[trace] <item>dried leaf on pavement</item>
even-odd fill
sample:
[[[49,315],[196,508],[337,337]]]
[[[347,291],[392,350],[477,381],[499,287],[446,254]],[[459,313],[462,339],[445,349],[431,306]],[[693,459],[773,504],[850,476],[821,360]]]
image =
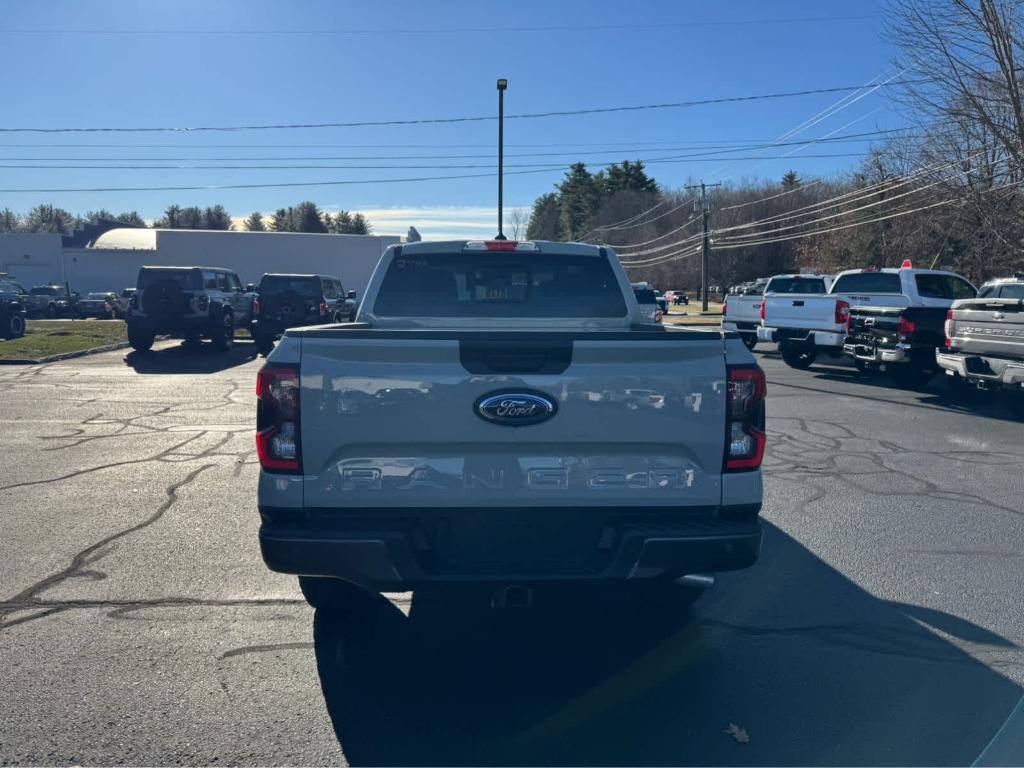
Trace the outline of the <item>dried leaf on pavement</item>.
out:
[[[733,723],[730,723],[727,729],[723,732],[732,736],[739,743],[745,744],[750,742],[750,737],[746,730]]]

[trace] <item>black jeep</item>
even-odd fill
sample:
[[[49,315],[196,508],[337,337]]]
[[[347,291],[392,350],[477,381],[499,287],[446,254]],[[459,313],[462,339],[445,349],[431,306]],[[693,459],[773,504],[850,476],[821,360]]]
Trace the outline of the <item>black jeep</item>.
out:
[[[233,345],[235,328],[251,329],[254,293],[243,286],[235,272],[222,268],[195,267],[146,267],[140,269],[135,293],[131,298],[127,319],[129,344],[137,351],[149,351],[157,334],[180,337],[195,345],[203,335],[212,341],[216,350],[226,350]]]
[[[253,308],[254,319],[253,335],[260,353],[267,354],[273,349],[274,342],[287,328],[332,323],[348,322],[354,319],[356,312],[356,293],[352,291],[346,292],[337,277],[326,275],[302,274],[264,274],[257,290],[257,298]]]

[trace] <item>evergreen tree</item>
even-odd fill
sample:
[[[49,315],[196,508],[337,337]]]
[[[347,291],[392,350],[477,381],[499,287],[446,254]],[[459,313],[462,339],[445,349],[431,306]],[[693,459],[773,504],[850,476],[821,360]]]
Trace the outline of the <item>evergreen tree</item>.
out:
[[[24,231],[34,233],[50,233],[69,234],[79,223],[78,219],[67,211],[52,205],[42,204],[31,209],[25,218],[22,227]]]
[[[587,169],[584,163],[576,163],[571,166],[564,179],[558,187],[559,193],[559,239],[575,240],[584,236],[589,230],[592,217],[600,203],[601,191],[593,176]]]
[[[262,232],[267,230],[262,214],[259,211],[254,211],[244,222],[245,231],[256,232]]]
[[[303,201],[295,207],[292,218],[293,219],[294,231],[312,233],[325,233],[327,229],[324,224],[323,218],[319,208],[316,204],[310,201]]]
[[[270,229],[276,232],[283,232],[294,231],[292,220],[293,209],[278,208],[271,218]]]
[[[533,205],[527,229],[527,238],[531,240],[554,240],[558,238],[559,215],[559,205],[558,196],[554,193],[547,193],[536,199]]]
[[[19,231],[21,227],[21,218],[10,209],[5,207],[0,213],[0,233],[11,233]]]
[[[165,209],[163,218],[157,221],[155,225],[160,228],[178,229],[180,225],[181,207],[173,203]]]
[[[789,170],[782,178],[781,182],[784,189],[787,190],[793,189],[803,184],[795,170]]]
[[[233,230],[233,221],[223,205],[218,204],[214,206],[206,208],[203,213],[203,228],[211,230]]]
[[[348,211],[342,210],[336,213],[332,219],[330,231],[337,234],[350,234],[352,226],[352,219],[351,215]]]
[[[115,220],[130,226],[145,227],[147,223],[137,211],[130,211],[119,214],[115,217]]]
[[[204,213],[201,208],[194,206],[182,208],[179,213],[177,228],[196,230],[205,228],[205,218]]]
[[[351,234],[369,235],[371,233],[372,227],[361,213],[355,213],[352,218]]]

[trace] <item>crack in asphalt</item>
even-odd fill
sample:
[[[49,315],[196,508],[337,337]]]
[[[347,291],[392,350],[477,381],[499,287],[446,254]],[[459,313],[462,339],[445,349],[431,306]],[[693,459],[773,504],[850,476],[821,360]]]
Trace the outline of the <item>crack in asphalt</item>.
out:
[[[60,571],[44,578],[20,592],[5,602],[15,604],[30,601],[46,590],[68,579],[79,577],[86,573],[96,573],[86,568],[106,556],[109,546],[119,539],[146,528],[159,521],[178,499],[178,492],[192,482],[201,474],[216,464],[205,464],[190,471],[184,478],[168,486],[165,490],[167,498],[153,513],[138,523],[115,532],[86,547],[74,555],[69,565]],[[38,616],[6,621],[7,611],[0,613],[0,631],[16,624],[42,616]],[[63,609],[56,607],[42,615],[50,615]]]

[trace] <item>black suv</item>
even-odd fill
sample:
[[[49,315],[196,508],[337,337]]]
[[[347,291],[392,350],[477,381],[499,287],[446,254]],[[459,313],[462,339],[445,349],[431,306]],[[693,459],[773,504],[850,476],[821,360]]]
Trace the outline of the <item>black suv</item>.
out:
[[[137,351],[149,351],[157,334],[181,337],[194,345],[203,335],[210,339],[217,350],[226,350],[233,345],[235,328],[251,328],[254,295],[251,286],[244,288],[235,272],[222,268],[196,267],[146,267],[140,269],[135,293],[131,298],[127,319],[129,344]]]
[[[326,275],[302,274],[264,274],[257,290],[257,299],[254,305],[253,335],[260,353],[267,354],[271,351],[275,340],[288,328],[329,323],[349,322],[354,319],[356,312],[356,293],[352,291],[346,292],[337,277]]]
[[[25,291],[21,286],[6,276],[0,276],[0,336],[6,339],[12,339],[24,336],[26,324]]]

